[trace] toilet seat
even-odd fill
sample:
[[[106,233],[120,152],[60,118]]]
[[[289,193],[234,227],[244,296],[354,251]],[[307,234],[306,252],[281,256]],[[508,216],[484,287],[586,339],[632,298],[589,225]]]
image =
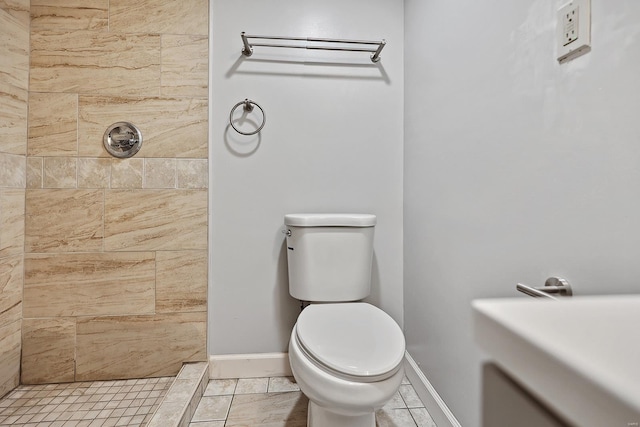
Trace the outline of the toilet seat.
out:
[[[402,332],[396,322],[385,312],[367,303],[313,304],[304,309],[298,318],[296,325],[296,340],[304,352],[316,365],[341,377],[352,381],[367,382],[381,381],[393,375],[400,367],[404,356],[405,342]]]

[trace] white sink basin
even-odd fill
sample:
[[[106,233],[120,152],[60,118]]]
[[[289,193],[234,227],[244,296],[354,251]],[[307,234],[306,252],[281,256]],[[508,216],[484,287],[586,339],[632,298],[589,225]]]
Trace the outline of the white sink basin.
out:
[[[475,300],[473,304],[476,341],[505,371],[566,421],[581,427],[636,426],[640,424],[640,295],[624,296],[576,297],[560,301],[527,298]]]

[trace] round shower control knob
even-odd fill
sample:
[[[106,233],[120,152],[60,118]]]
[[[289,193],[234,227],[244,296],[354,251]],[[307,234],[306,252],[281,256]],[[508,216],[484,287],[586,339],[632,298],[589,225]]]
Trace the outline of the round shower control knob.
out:
[[[104,134],[103,143],[106,150],[113,156],[119,158],[128,158],[133,156],[140,150],[142,143],[142,135],[140,130],[134,125],[128,122],[117,122],[108,127]]]

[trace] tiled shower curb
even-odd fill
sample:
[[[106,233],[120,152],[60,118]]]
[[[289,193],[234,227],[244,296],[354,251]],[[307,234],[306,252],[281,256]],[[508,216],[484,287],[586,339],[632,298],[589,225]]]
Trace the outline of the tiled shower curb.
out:
[[[208,362],[197,362],[193,363],[185,363],[146,427],[188,427],[207,385],[209,379],[208,366]]]

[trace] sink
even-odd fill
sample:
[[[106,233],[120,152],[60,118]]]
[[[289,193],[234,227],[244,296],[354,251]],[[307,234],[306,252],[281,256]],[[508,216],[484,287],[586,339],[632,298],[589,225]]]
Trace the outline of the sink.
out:
[[[583,427],[625,426],[638,426],[640,422],[640,295],[575,297],[560,301],[533,299],[493,299],[477,300],[472,303],[476,341],[502,369],[554,412],[571,424]]]

